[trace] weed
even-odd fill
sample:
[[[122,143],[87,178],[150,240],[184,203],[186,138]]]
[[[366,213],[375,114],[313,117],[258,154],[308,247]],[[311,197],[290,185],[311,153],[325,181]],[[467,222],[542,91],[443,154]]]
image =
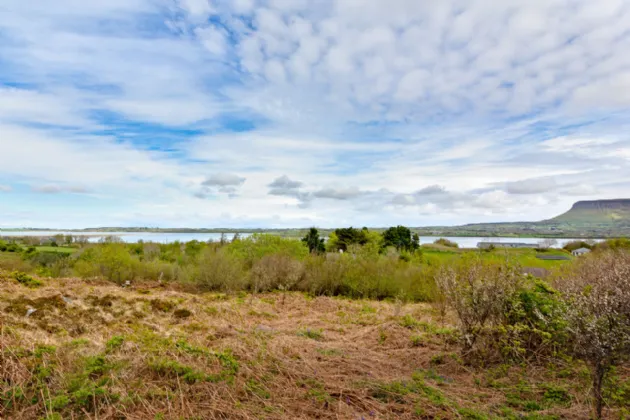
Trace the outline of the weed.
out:
[[[263,384],[259,382],[254,379],[249,379],[245,384],[245,390],[251,394],[256,396],[260,398],[267,399],[271,398],[271,393],[265,388]]]
[[[401,319],[400,324],[402,326],[409,329],[415,329],[423,325],[420,321],[416,320],[412,315],[408,314]]]
[[[106,351],[108,352],[112,352],[118,349],[123,345],[124,341],[124,337],[117,335],[119,336],[114,336],[109,340],[106,343]]]
[[[319,341],[323,339],[323,334],[321,329],[312,329],[309,328],[298,331],[297,335]]]
[[[160,376],[169,378],[180,377],[186,382],[190,384],[207,380],[209,376],[189,366],[184,365],[175,360],[161,359],[157,359],[149,362],[149,368]]]
[[[410,337],[412,347],[420,347],[424,346],[424,341],[421,335],[414,335]]]
[[[550,384],[543,384],[542,388],[544,391],[543,396],[543,400],[547,403],[551,405],[568,405],[571,401],[571,396],[565,388],[556,385]]]
[[[153,309],[157,311],[166,312],[170,312],[176,306],[174,302],[166,300],[156,299],[150,300],[150,304]]]
[[[22,272],[16,271],[11,274],[11,277],[24,286],[31,288],[36,288],[42,286],[43,282],[30,276]]]

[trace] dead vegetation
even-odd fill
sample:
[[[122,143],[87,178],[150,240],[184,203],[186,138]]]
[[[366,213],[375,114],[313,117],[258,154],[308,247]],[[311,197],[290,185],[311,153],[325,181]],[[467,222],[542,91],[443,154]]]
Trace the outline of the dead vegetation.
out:
[[[452,319],[430,304],[355,300],[309,296],[301,293],[229,294],[214,293],[194,294],[151,283],[124,288],[105,282],[88,282],[77,279],[42,279],[42,285],[35,289],[26,287],[6,273],[0,275],[0,418],[25,419],[99,418],[104,419],[383,419],[590,418],[590,379],[583,365],[568,361],[543,367],[501,364],[485,370],[466,366],[457,353],[459,338]],[[630,395],[627,369],[616,370],[618,400]],[[623,417],[623,408],[610,406],[606,413],[613,418]]]

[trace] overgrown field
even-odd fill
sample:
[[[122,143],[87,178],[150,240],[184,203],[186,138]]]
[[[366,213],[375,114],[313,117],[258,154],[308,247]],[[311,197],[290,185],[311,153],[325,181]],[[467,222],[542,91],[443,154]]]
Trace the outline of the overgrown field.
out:
[[[562,261],[538,259],[539,254],[568,256],[568,250],[460,250],[447,241],[421,248],[404,226],[381,233],[342,229],[325,244],[313,228],[302,242],[265,235],[217,243],[125,244],[113,241],[97,244],[68,244],[73,253],[44,251],[24,243],[3,243],[0,255],[0,418],[31,419],[95,418],[108,419],[297,419],[302,418],[381,419],[485,419],[628,418],[630,412],[630,255],[627,240],[611,240],[596,246],[588,256]],[[576,242],[573,247],[591,246]]]
[[[525,269],[538,268],[545,275],[568,262],[539,259],[540,255],[560,254],[571,260],[571,254],[564,250],[502,249],[484,251],[460,249],[440,244],[419,246],[413,244],[410,232],[406,231],[407,238],[391,238],[376,232],[349,228],[340,230],[339,237],[333,233],[326,244],[316,235],[313,243],[264,234],[234,240],[211,243],[197,242],[163,244],[151,243],[126,244],[113,240],[97,244],[73,243],[70,236],[65,246],[32,246],[26,243],[0,243],[0,269],[37,274],[46,277],[80,277],[85,279],[102,278],[121,284],[130,281],[159,280],[205,291],[231,292],[240,290],[258,292],[278,290],[300,291],[318,295],[338,295],[356,298],[384,299],[388,298],[420,302],[434,301],[436,293],[434,275],[441,267],[474,255],[486,261],[504,262],[508,261]]]
[[[152,282],[123,288],[111,283],[70,279],[43,279],[41,287],[26,287],[6,273],[0,276],[0,311],[2,318],[0,341],[0,417],[15,419],[60,418],[143,419],[310,419],[314,418],[381,419],[590,418],[590,381],[588,369],[578,361],[558,359],[540,366],[523,362],[469,366],[461,357],[455,320],[449,314],[444,319],[436,306],[422,303],[383,302],[325,297],[286,292],[230,295],[213,293],[191,294]],[[614,393],[608,396],[610,418],[620,418],[630,395],[629,368],[618,366],[611,377]]]

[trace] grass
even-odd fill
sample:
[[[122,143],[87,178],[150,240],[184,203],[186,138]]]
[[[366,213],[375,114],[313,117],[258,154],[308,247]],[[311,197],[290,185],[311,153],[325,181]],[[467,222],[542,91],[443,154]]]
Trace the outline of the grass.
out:
[[[413,419],[418,418],[466,419],[525,418],[589,418],[589,377],[580,373],[585,367],[567,360],[561,367],[505,365],[486,370],[463,365],[452,339],[454,328],[451,317],[438,321],[431,304],[359,300],[277,292],[242,296],[188,293],[156,283],[127,288],[104,282],[87,283],[78,279],[47,279],[44,287],[31,289],[0,274],[0,311],[3,321],[0,331],[0,417],[13,419],[56,418],[121,418],[250,418],[273,419],[317,418]],[[620,418],[628,406],[630,366],[620,366],[615,373],[615,385],[609,401],[611,418]],[[32,317],[24,318],[25,304],[39,308]],[[57,298],[60,292],[73,298],[71,304]],[[187,310],[185,318],[174,316],[179,309]],[[274,334],[261,334],[261,325]],[[141,292],[151,290],[149,298]],[[259,317],[267,312],[275,316]]]
[[[35,246],[36,250],[40,252],[49,252],[58,253],[71,254],[76,252],[79,250],[76,248],[68,247],[64,247],[42,246]]]

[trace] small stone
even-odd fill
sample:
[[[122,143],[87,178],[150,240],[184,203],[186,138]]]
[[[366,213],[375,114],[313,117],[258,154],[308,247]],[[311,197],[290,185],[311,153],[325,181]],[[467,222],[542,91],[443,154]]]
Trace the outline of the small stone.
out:
[[[27,310],[26,317],[30,317],[30,315],[31,315],[37,311],[37,309],[30,307]]]

